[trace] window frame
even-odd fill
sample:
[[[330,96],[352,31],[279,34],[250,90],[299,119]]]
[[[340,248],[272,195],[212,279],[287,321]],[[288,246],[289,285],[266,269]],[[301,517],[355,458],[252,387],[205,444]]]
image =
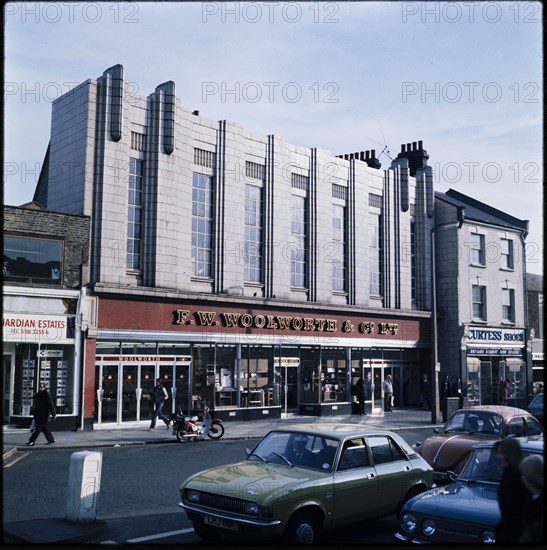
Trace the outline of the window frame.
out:
[[[471,290],[472,318],[476,320],[485,321],[487,320],[487,287],[484,285],[477,285],[473,284]],[[480,293],[480,301],[476,301],[474,293],[475,289],[479,289]],[[481,311],[480,315],[476,315],[476,305],[480,305],[482,311]]]

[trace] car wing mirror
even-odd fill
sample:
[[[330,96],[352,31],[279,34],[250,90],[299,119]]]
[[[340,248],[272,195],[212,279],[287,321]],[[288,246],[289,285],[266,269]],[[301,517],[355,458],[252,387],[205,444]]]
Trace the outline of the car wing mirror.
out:
[[[437,428],[433,428],[433,432],[436,434],[440,433],[440,430]]]
[[[454,481],[458,478],[458,474],[452,471],[447,471],[446,474],[450,481]]]

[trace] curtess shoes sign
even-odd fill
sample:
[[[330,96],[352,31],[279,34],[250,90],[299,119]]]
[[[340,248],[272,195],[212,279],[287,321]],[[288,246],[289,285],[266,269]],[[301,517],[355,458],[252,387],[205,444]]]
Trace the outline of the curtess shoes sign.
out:
[[[66,316],[4,313],[2,321],[3,327],[3,341],[9,342],[32,343],[67,343],[67,320]]]
[[[499,328],[469,327],[466,333],[468,346],[467,351],[468,355],[476,355],[519,356],[523,354],[525,343],[525,329],[505,329]]]

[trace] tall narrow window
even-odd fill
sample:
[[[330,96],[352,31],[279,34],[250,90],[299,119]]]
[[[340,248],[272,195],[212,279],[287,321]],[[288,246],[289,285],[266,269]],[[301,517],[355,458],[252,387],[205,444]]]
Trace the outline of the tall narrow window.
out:
[[[332,235],[334,246],[334,250],[332,256],[332,289],[336,291],[346,291],[346,239],[345,216],[345,207],[338,205],[333,205],[332,226],[333,231]]]
[[[244,247],[245,277],[245,281],[256,282],[262,282],[262,199],[262,189],[253,185],[246,185],[245,192],[245,243]]]
[[[514,289],[502,289],[502,320],[508,322],[515,322],[514,292]]]
[[[212,212],[212,177],[198,173],[193,173],[192,205],[192,259],[194,275],[202,277],[211,277],[212,269],[212,229],[213,225]]]
[[[479,285],[472,285],[472,302],[473,318],[479,320],[486,320],[486,287]]]
[[[506,269],[510,270],[514,269],[514,260],[513,245],[513,241],[508,239],[501,239],[501,265],[502,269]]]
[[[485,265],[485,240],[484,235],[476,234],[471,234],[471,263],[475,265]]]
[[[130,158],[129,167],[128,211],[127,242],[127,268],[131,270],[140,270],[142,261],[142,219],[143,197],[143,161],[139,159]]]
[[[292,200],[292,218],[291,222],[292,244],[290,248],[291,276],[291,286],[299,288],[306,288],[307,284],[307,248],[308,244],[307,229],[307,217],[306,198],[304,197],[293,195]]]
[[[380,213],[371,212],[370,217],[371,222],[370,229],[370,242],[369,246],[370,266],[370,284],[369,289],[370,295],[381,296],[383,291],[382,286],[382,251],[381,247],[382,241],[382,217]]]

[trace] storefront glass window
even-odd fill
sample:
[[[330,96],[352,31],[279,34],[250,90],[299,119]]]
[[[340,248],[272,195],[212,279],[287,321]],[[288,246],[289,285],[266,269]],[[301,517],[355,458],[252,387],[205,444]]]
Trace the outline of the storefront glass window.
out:
[[[237,366],[237,346],[228,346],[218,345],[216,349],[216,357],[214,369],[212,370],[214,379],[213,389],[215,394],[214,398],[215,406],[219,408],[235,408],[237,405],[237,391],[236,386]],[[208,382],[210,382],[211,374],[211,370],[208,366]]]
[[[192,390],[192,409],[200,409],[203,405],[203,399],[207,400],[210,406],[214,406],[215,382],[215,349],[214,345],[204,344],[193,344],[192,349],[193,389]]]
[[[346,352],[346,348],[322,348],[321,368],[322,402],[326,403],[339,402],[347,402],[347,398],[348,394],[347,389],[348,377],[347,379]]]
[[[253,346],[243,346],[241,357],[241,407],[258,407],[279,405],[279,398],[280,394],[279,383],[279,374],[274,371],[274,354],[273,347]]]

